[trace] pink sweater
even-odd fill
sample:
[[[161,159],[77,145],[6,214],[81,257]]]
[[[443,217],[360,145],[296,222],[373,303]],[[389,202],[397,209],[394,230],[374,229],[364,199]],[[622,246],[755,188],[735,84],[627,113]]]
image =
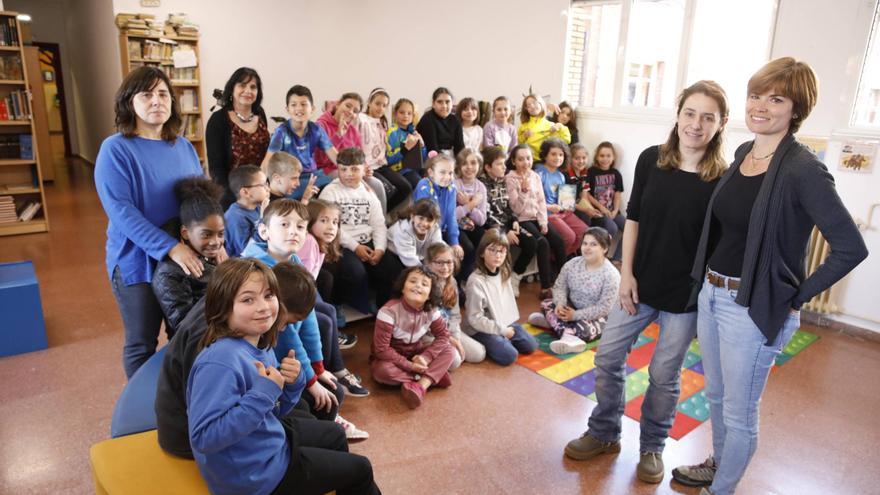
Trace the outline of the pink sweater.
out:
[[[324,260],[325,254],[321,252],[318,243],[311,233],[307,233],[306,237],[301,248],[297,253],[300,258],[302,265],[312,274],[313,278],[317,278]]]
[[[359,113],[357,119],[358,131],[360,134],[362,142],[362,148],[366,157],[366,163],[374,170],[387,164],[386,153],[386,136],[387,130],[383,125],[381,120],[370,116],[365,113]]]
[[[509,198],[509,205],[519,221],[537,221],[540,226],[548,225],[547,207],[542,183],[538,174],[529,169],[525,178],[514,170],[508,173],[505,178],[506,185]],[[528,182],[528,191],[523,192],[523,182]]]
[[[331,111],[327,111],[316,120],[316,123],[325,130],[337,151],[350,147],[361,148],[361,137],[357,127],[357,120],[353,121],[348,127],[344,135],[339,135],[339,125]],[[322,169],[327,174],[334,172],[337,167],[323,151],[318,149],[313,153],[318,167]]]

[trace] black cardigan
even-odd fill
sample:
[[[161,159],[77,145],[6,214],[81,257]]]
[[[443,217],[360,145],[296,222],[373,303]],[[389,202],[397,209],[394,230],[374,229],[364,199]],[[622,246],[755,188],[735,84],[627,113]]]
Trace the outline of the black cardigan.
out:
[[[232,150],[231,136],[232,124],[228,115],[228,109],[222,108],[213,113],[207,122],[205,135],[208,165],[212,180],[223,187],[225,192],[220,204],[225,209],[236,200],[228,185],[228,175],[231,170]],[[267,124],[265,113],[261,107],[257,113],[258,118],[265,124]]]
[[[417,126],[416,129],[423,139],[427,151],[435,151],[439,152],[445,149],[452,149],[456,156],[464,148],[463,133],[461,124],[458,118],[454,115],[450,113],[446,118],[440,118],[432,108],[424,113]]]
[[[853,220],[837,194],[832,176],[812,152],[789,134],[780,142],[770,164],[750,216],[741,277],[736,303],[747,308],[749,315],[767,339],[768,345],[774,342],[790,310],[797,309],[846,275],[869,255],[864,241]],[[712,211],[716,196],[733,174],[738,173],[743,160],[752,148],[754,142],[746,142],[737,149],[734,162],[721,179],[711,198],[705,217],[692,275],[697,284],[701,284],[712,248],[710,244]],[[831,253],[822,265],[809,277],[805,277],[805,259],[810,235],[815,224],[831,246]],[[697,298],[695,289],[692,300]]]

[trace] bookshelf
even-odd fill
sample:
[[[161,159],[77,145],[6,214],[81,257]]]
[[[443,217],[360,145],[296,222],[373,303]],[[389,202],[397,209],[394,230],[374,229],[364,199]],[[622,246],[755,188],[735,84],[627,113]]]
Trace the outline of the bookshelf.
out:
[[[0,236],[44,232],[49,231],[49,220],[46,207],[43,179],[39,164],[40,158],[49,159],[38,154],[37,132],[34,127],[32,107],[32,91],[27,81],[40,81],[40,74],[30,74],[35,77],[30,79],[16,12],[0,11]]]
[[[117,25],[120,29],[119,40],[123,78],[134,68],[146,65],[159,67],[167,74],[172,83],[172,89],[180,106],[183,123],[181,134],[192,143],[204,167],[206,167],[206,151],[204,138],[203,105],[200,88],[201,78],[199,65],[201,61],[198,44],[199,40],[198,36],[185,36],[161,34],[151,31],[149,35],[142,32],[132,32],[131,28],[126,26],[127,19],[121,19],[117,15]],[[173,53],[179,50],[192,50],[195,54],[197,66],[188,68],[174,68]],[[140,16],[137,14],[123,14],[127,16]],[[167,24],[164,29],[171,28]]]

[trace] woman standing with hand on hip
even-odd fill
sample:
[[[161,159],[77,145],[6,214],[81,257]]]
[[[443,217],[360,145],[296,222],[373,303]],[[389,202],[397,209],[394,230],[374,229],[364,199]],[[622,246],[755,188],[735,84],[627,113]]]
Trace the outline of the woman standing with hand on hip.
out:
[[[583,436],[568,443],[565,452],[568,457],[585,461],[600,454],[620,452],[621,417],[624,410],[626,363],[627,355],[641,332],[655,320],[659,322],[660,332],[649,368],[650,382],[642,405],[640,449],[641,455],[637,470],[638,479],[658,484],[664,476],[662,453],[674,416],[680,389],[680,370],[689,347],[696,333],[697,309],[689,303],[692,281],[690,276],[705,211],[718,180],[726,168],[722,147],[722,136],[728,113],[727,99],[722,88],[713,81],[699,81],[684,90],[679,97],[676,123],[665,144],[645,149],[638,159],[624,232],[620,289],[620,307],[611,311],[595,357],[597,405],[589,418],[589,429]]]
[[[203,266],[198,255],[188,246],[160,228],[167,221],[178,216],[179,204],[174,193],[174,185],[179,179],[204,174],[197,155],[190,142],[179,136],[181,121],[178,105],[167,76],[156,67],[142,67],[130,72],[123,81],[115,97],[116,126],[119,132],[103,140],[96,162],[95,179],[98,195],[109,220],[107,231],[106,262],[114,295],[122,317],[125,333],[123,360],[125,372],[128,378],[155,352],[163,314],[150,285],[156,263],[167,256],[180,265],[186,274],[201,277]],[[221,250],[221,260],[226,258],[225,250]]]
[[[867,250],[855,224],[836,192],[833,178],[817,157],[793,137],[816,103],[818,90],[815,74],[807,64],[786,56],[768,63],[749,79],[745,122],[755,138],[737,148],[734,163],[721,180],[709,204],[691,276],[703,286],[699,293],[698,333],[706,382],[706,395],[710,404],[714,455],[700,465],[679,467],[672,472],[676,480],[692,486],[712,486],[700,493],[725,495],[733,493],[757,447],[759,402],[772,365],[800,324],[799,307],[846,275],[867,256]],[[832,248],[826,261],[808,278],[805,273],[805,255],[812,228],[816,225]]]

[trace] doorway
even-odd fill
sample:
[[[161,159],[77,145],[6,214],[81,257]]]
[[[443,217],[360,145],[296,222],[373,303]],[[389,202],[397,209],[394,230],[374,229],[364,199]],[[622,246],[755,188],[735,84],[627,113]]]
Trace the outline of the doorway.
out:
[[[65,93],[65,89],[61,67],[61,58],[60,49],[57,43],[34,42],[33,45],[38,47],[41,76],[51,144],[53,161],[61,160],[65,157],[72,156]]]

